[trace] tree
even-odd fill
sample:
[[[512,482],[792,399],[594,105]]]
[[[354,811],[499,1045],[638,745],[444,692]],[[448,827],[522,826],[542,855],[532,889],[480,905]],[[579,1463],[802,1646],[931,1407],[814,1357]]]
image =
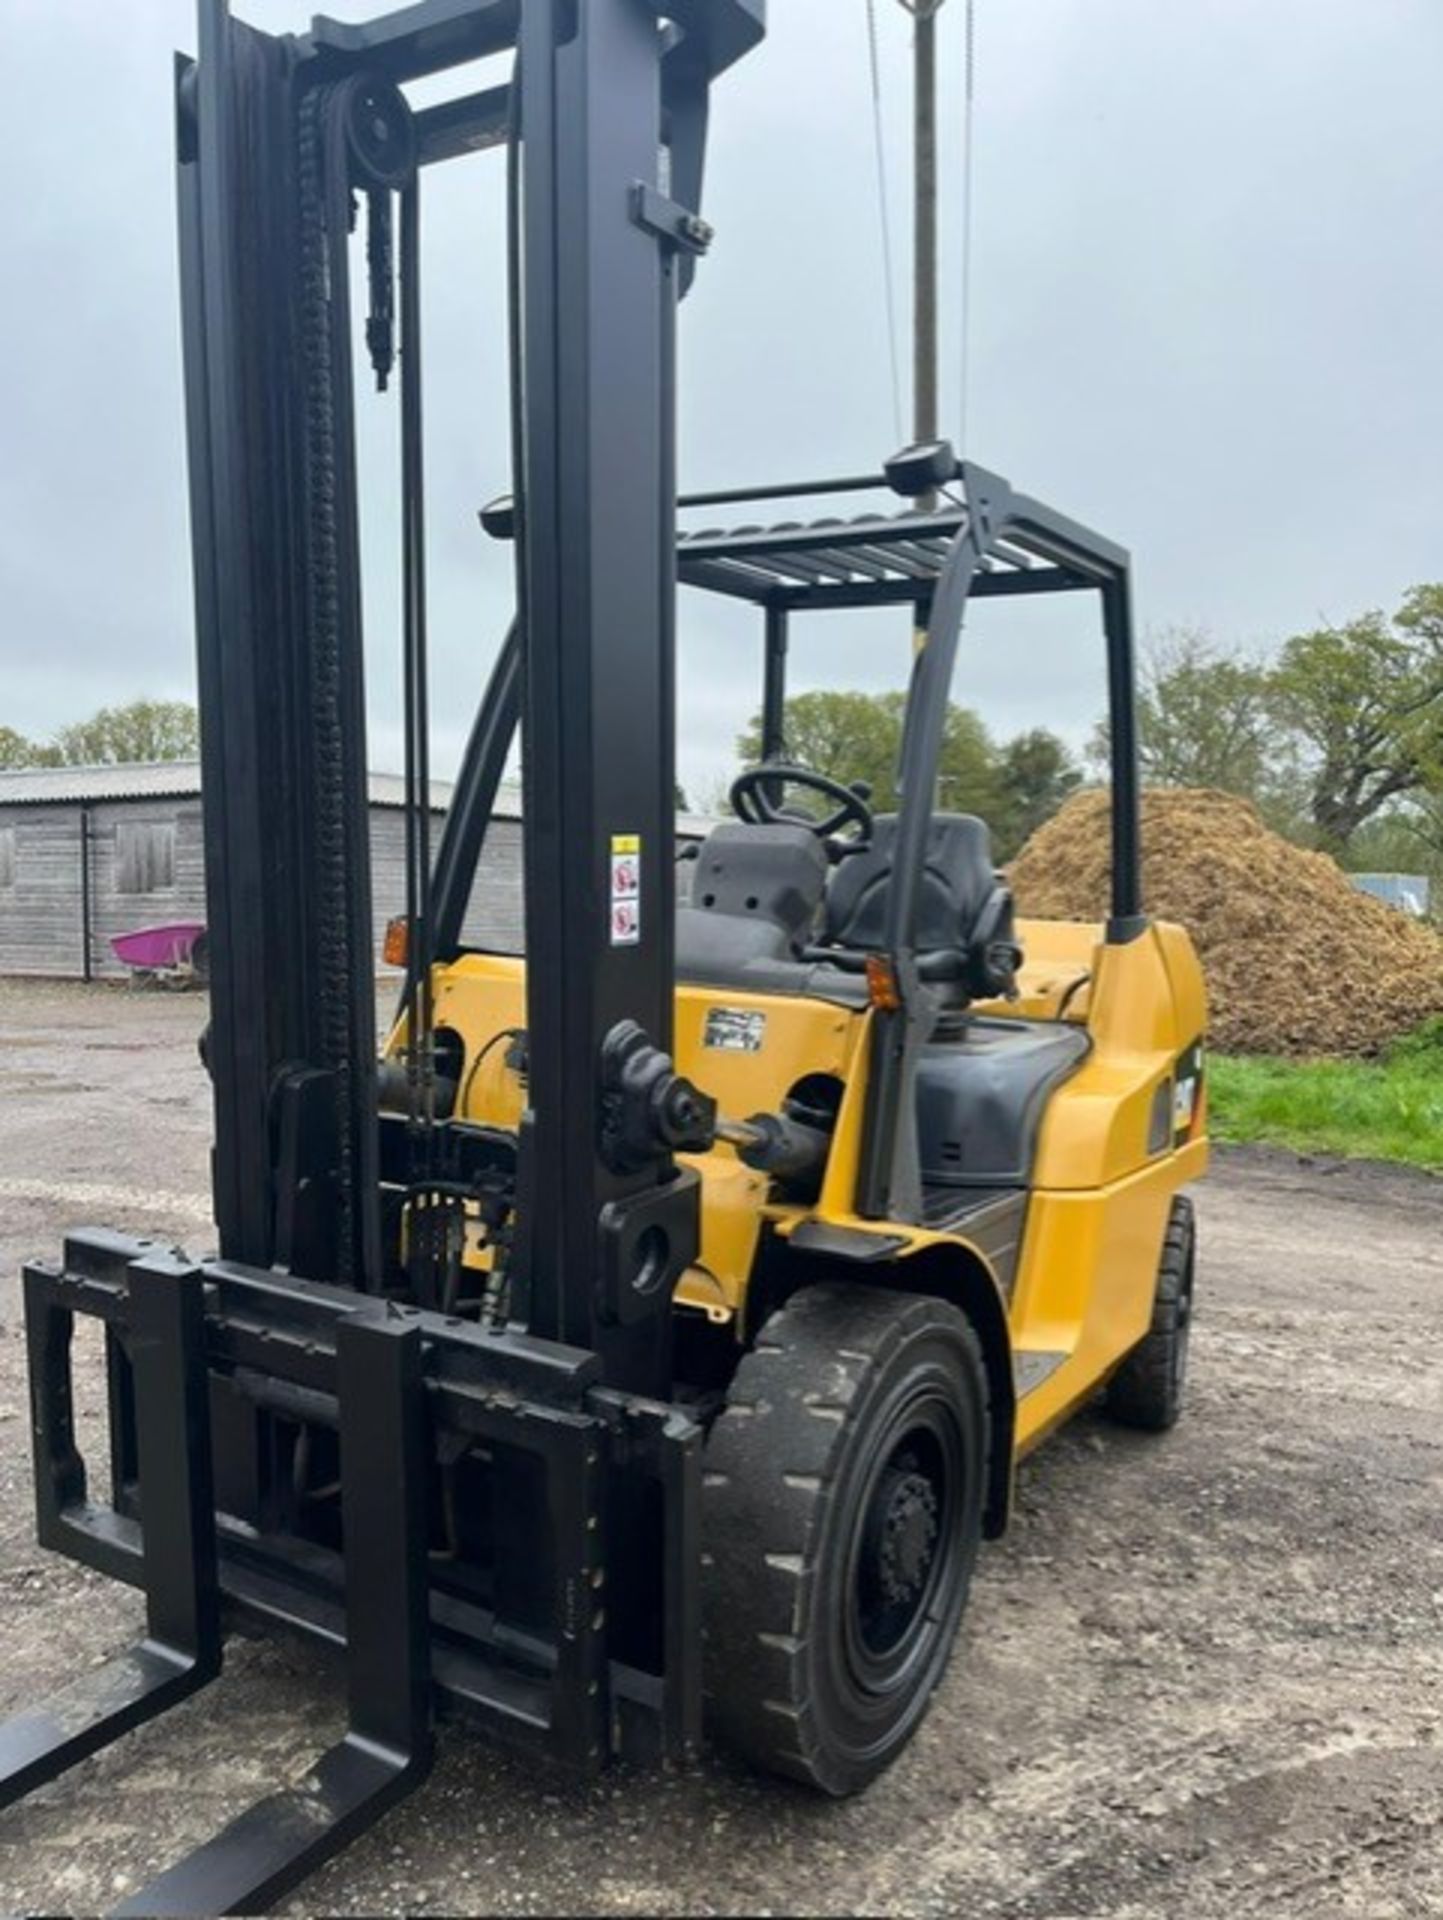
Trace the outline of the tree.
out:
[[[1018,735],[1003,744],[999,754],[997,772],[998,810],[993,820],[997,857],[1004,861],[1011,859],[1037,828],[1052,816],[1081,782],[1082,770],[1076,765],[1064,742],[1047,729],[1037,728]]]
[[[9,769],[25,768],[37,764],[37,756],[42,750],[26,737],[8,726],[0,725],[0,768]]]
[[[1420,793],[1376,815],[1353,833],[1348,850],[1348,869],[1359,872],[1383,871],[1415,872],[1436,876],[1443,867],[1443,794]]]
[[[788,698],[784,714],[785,759],[846,782],[861,780],[872,785],[874,805],[882,808],[895,799],[895,772],[901,732],[902,700],[896,695],[872,695],[850,690],[817,690]],[[761,715],[756,715],[736,746],[743,765],[754,765],[762,759]]]
[[[1148,644],[1142,658],[1137,698],[1138,759],[1143,782],[1152,785],[1219,789],[1261,801],[1273,789],[1287,755],[1285,732],[1279,725],[1271,672],[1266,664],[1241,653],[1223,651],[1200,629],[1180,628],[1165,631]],[[1105,720],[1096,729],[1089,747],[1090,757],[1106,769],[1110,754],[1110,727]]]
[[[1351,872],[1390,872],[1424,876],[1429,886],[1429,915],[1436,923],[1443,919],[1443,789],[1420,791],[1375,816],[1356,831],[1348,846],[1347,865]]]
[[[871,694],[850,690],[816,690],[797,695],[785,702],[784,729],[787,759],[845,782],[866,781],[872,789],[871,805],[876,812],[895,812],[905,699],[901,692]],[[939,768],[938,804],[949,810],[992,814],[998,797],[996,752],[981,720],[967,709],[949,705]],[[761,720],[758,714],[736,745],[745,765],[757,764],[761,757]]]
[[[60,760],[67,765],[109,765],[126,763],[181,760],[195,757],[199,750],[198,716],[194,707],[184,702],[139,700],[122,707],[102,709],[89,719],[59,730],[55,738]]]
[[[0,768],[70,765],[74,766],[181,760],[195,757],[199,751],[198,716],[193,706],[179,702],[139,700],[122,707],[102,709],[89,719],[60,729],[50,743],[35,742],[9,726],[0,726]]]
[[[1285,644],[1274,681],[1282,712],[1305,745],[1309,761],[1310,813],[1321,845],[1341,857],[1360,828],[1399,799],[1443,784],[1443,583],[1412,588],[1391,624],[1378,610],[1345,624],[1296,635]]]

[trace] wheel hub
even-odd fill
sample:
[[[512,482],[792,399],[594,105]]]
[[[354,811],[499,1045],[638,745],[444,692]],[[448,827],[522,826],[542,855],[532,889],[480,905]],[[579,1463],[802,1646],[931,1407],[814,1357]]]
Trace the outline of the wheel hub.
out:
[[[925,1584],[930,1569],[938,1535],[938,1498],[932,1483],[919,1471],[891,1468],[881,1490],[881,1524],[878,1545],[878,1569],[880,1590],[889,1605],[906,1605],[915,1599]]]
[[[959,1526],[959,1499],[965,1484],[966,1466],[953,1409],[942,1393],[927,1391],[913,1394],[892,1412],[881,1435],[861,1496],[849,1554],[850,1594],[842,1625],[850,1668],[862,1695],[876,1700],[905,1689],[920,1665],[933,1655],[937,1634],[963,1576],[964,1545]]]

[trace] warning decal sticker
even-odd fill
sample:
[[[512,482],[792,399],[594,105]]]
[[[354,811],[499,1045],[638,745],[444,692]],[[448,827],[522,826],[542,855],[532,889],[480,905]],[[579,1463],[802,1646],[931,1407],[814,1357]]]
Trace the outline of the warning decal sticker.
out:
[[[613,946],[637,945],[641,936],[640,912],[641,836],[632,834],[612,835],[610,849],[610,941]]]

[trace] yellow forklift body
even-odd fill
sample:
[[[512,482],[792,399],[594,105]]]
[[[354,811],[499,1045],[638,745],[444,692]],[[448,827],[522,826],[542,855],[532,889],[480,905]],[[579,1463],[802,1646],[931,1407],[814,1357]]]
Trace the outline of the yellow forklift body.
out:
[[[1022,920],[1017,931],[1028,957],[1013,1001],[979,1004],[977,1013],[1039,1021],[1063,1019],[1087,1029],[1092,1049],[1074,1074],[1052,1093],[1042,1120],[1015,1273],[1009,1280],[964,1232],[937,1231],[915,1221],[863,1219],[856,1211],[873,1012],[815,998],[678,983],[674,1052],[678,1069],[733,1116],[773,1110],[808,1076],[826,1075],[843,1089],[821,1192],[813,1205],[774,1200],[772,1184],[721,1141],[706,1153],[683,1156],[702,1182],[701,1250],[675,1290],[675,1306],[748,1333],[748,1303],[765,1229],[783,1245],[804,1222],[886,1237],[889,1256],[867,1268],[870,1279],[906,1285],[906,1262],[931,1248],[953,1248],[988,1272],[1004,1301],[1015,1370],[1031,1355],[1049,1362],[1032,1391],[1019,1391],[1013,1442],[1015,1458],[1031,1449],[1102,1385],[1147,1330],[1159,1254],[1175,1194],[1202,1175],[1207,1161],[1206,1100],[1200,1062],[1191,1081],[1180,1081],[1179,1068],[1206,1029],[1202,973],[1186,933],[1157,922],[1129,942],[1109,944],[1102,925]],[[525,1103],[525,1088],[499,1042],[525,1023],[525,962],[520,958],[468,952],[435,972],[436,1022],[459,1038],[464,1055],[456,1115],[465,1120],[514,1129]],[[723,1033],[746,1032],[748,1045],[716,1045],[719,1020]],[[399,1026],[387,1049],[399,1057],[405,1033]]]

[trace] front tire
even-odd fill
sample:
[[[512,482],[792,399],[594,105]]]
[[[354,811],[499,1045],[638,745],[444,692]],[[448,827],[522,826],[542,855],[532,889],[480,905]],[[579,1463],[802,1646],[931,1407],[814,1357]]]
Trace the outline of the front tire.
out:
[[[713,1729],[752,1763],[839,1796],[860,1791],[895,1758],[919,1725],[945,1669],[969,1587],[980,1538],[990,1432],[986,1373],[976,1335],[960,1311],[945,1302],[873,1288],[827,1284],[806,1288],[770,1319],[738,1369],[726,1408],[711,1431],[704,1466],[703,1521],[706,1685]]]

